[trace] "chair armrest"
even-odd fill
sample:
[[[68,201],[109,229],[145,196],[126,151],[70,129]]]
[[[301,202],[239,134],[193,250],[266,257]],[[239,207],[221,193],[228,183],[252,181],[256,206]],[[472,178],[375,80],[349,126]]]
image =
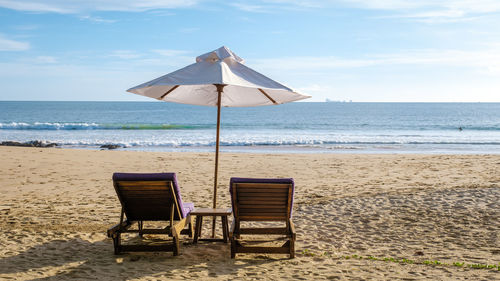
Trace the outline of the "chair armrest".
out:
[[[109,229],[107,231],[107,236],[109,237],[113,237],[114,234],[130,227],[131,226],[131,222],[129,220],[125,220],[124,222],[117,224]]]
[[[294,223],[290,220],[289,219],[290,232],[293,239],[297,238],[296,237],[296,233]]]
[[[171,228],[171,232],[174,237],[178,238],[181,233],[181,232],[190,221],[191,223],[191,217],[189,214],[188,216],[173,224],[173,225]]]

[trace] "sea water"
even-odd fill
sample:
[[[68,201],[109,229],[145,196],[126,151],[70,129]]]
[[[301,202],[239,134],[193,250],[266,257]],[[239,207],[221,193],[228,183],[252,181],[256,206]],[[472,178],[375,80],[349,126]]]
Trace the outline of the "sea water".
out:
[[[363,153],[500,153],[500,103],[345,103],[329,102],[323,103],[298,102],[276,106],[237,108],[222,108],[221,121],[221,151],[248,152],[306,153],[310,152]],[[37,140],[59,144],[61,147],[98,149],[103,144],[115,144],[123,146],[125,150],[182,151],[213,151],[215,144],[217,108],[160,102],[31,102],[1,101],[0,106],[0,141],[12,141],[25,142]]]

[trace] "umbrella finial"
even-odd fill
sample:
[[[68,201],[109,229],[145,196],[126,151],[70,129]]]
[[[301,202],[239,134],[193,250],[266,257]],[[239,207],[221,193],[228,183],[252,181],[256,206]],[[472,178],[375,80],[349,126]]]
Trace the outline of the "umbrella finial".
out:
[[[234,60],[240,63],[244,63],[244,60],[238,56],[228,48],[225,46],[223,46],[215,50],[204,54],[199,56],[196,58],[196,62],[200,62],[204,61],[215,62],[230,59]]]

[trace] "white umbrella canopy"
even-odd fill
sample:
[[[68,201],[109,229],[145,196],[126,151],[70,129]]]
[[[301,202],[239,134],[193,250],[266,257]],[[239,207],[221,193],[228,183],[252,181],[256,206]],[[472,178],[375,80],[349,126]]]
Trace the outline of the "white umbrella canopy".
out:
[[[225,85],[221,99],[221,107],[242,107],[280,104],[305,99],[311,97],[299,93],[245,66],[243,60],[226,47],[221,48],[197,57],[195,63],[163,76],[132,88],[126,91],[164,101],[187,104],[213,106],[218,106],[218,92],[214,84]]]
[[[220,119],[220,107],[248,107],[253,106],[276,105],[305,99],[311,97],[299,93],[243,65],[244,60],[224,46],[217,50],[198,56],[195,63],[163,76],[129,89],[126,91],[164,101],[195,105],[218,106],[214,184],[213,208],[216,208],[219,143]],[[215,237],[215,216],[212,227],[212,237]]]

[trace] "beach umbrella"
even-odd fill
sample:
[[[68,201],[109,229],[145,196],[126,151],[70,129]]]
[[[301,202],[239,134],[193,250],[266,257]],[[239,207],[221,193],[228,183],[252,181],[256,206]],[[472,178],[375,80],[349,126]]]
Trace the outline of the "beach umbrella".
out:
[[[220,113],[222,107],[246,107],[283,104],[311,97],[299,93],[245,66],[243,59],[224,46],[220,48],[197,57],[196,62],[183,68],[127,90],[129,92],[163,101],[194,105],[217,106],[217,123],[216,144],[213,199],[213,208],[217,207],[217,183],[219,152]],[[214,221],[212,236],[214,236],[215,222],[215,216]]]

